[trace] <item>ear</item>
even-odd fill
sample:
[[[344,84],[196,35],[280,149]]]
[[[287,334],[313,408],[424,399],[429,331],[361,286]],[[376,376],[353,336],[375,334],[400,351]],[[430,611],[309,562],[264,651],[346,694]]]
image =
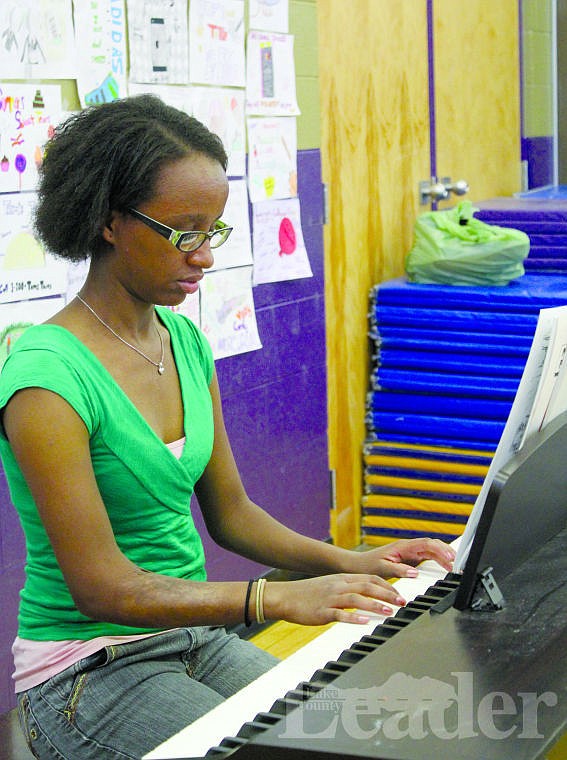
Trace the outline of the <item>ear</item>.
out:
[[[117,216],[116,211],[110,211],[105,224],[102,229],[102,236],[105,242],[113,246],[115,241],[114,230],[114,226],[116,222]]]

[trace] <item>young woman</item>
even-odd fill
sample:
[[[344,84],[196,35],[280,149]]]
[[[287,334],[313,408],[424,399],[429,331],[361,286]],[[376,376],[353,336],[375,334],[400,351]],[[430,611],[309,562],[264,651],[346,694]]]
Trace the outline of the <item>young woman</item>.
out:
[[[196,120],[148,95],[92,107],[66,121],[48,144],[41,172],[36,228],[48,250],[73,262],[90,258],[89,276],[77,297],[47,323],[29,329],[15,344],[0,378],[0,449],[14,503],[19,513],[27,541],[26,583],[21,596],[18,636],[14,644],[15,678],[22,724],[32,750],[39,758],[138,758],[274,665],[275,659],[221,628],[243,620],[284,619],[305,624],[366,621],[365,612],[386,612],[405,602],[383,578],[414,575],[417,562],[431,558],[450,570],[454,552],[435,540],[404,541],[359,554],[295,534],[251,501],[243,488],[226,434],[211,351],[202,333],[187,319],[168,310],[196,291],[217,247],[227,239],[231,229],[221,220],[228,193],[225,152],[218,138]],[[297,582],[207,582],[201,541],[191,518],[190,499],[195,491],[208,531],[218,544],[263,564],[300,571],[311,577]]]

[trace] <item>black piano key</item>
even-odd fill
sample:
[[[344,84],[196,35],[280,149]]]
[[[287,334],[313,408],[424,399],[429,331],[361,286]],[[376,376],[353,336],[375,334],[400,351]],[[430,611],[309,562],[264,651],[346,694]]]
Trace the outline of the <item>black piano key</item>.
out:
[[[452,593],[457,586],[461,576],[449,573],[446,578],[436,583],[403,607],[399,608],[396,614],[377,626],[371,634],[366,634],[341,653],[337,660],[328,662],[314,673],[310,680],[302,682],[294,689],[287,692],[285,696],[275,701],[268,713],[260,713],[251,721],[243,724],[236,737],[228,737],[217,747],[211,748],[206,757],[223,754],[227,756],[249,741],[253,737],[275,725],[294,709],[300,706],[331,683],[351,667],[362,660],[395,635]]]
[[[408,605],[400,609],[396,614],[396,619],[410,622],[418,617],[424,613],[424,609],[417,609]]]
[[[345,650],[339,655],[338,661],[346,663],[350,665],[360,661],[367,654],[364,652],[359,652],[355,650],[351,647],[351,648]]]
[[[205,757],[225,757],[231,754],[237,748],[247,744],[247,740],[243,738],[239,739],[235,737],[225,737],[218,746],[211,747],[206,753]]]

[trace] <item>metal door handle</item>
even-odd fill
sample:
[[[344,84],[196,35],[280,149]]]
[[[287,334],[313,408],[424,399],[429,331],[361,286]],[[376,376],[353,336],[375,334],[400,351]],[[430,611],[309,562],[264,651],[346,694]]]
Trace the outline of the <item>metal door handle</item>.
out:
[[[466,180],[459,180],[453,183],[450,177],[445,177],[439,180],[433,177],[429,180],[419,182],[419,193],[420,205],[425,205],[429,203],[441,200],[446,200],[452,192],[454,195],[461,196],[465,194],[469,191],[469,186]]]
[[[443,200],[449,198],[449,192],[444,184],[432,177],[430,181],[422,181],[419,183],[420,205],[424,205],[432,201]]]

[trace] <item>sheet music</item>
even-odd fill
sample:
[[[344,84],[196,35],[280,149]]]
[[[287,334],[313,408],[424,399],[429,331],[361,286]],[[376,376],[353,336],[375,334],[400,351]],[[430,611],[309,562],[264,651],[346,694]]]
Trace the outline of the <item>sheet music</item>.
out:
[[[556,417],[567,409],[567,386],[565,382],[567,370],[567,305],[540,310],[538,322],[525,368],[506,424],[496,451],[462,536],[454,565],[455,573],[463,571],[486,499],[495,476],[521,448],[532,435],[541,430]]]

